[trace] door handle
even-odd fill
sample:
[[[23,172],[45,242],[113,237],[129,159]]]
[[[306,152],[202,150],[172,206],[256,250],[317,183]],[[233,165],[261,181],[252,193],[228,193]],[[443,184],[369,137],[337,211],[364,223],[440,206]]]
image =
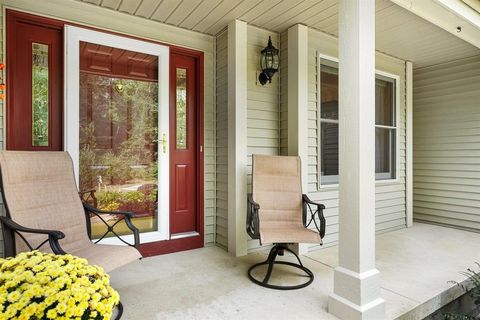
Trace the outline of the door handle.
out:
[[[164,155],[166,153],[167,145],[167,140],[166,135],[167,134],[163,133],[162,140],[162,147]]]

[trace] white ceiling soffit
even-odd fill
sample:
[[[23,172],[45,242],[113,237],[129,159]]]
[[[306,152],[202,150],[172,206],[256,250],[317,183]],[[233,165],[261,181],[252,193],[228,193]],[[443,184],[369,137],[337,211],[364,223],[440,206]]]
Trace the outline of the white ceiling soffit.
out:
[[[258,27],[278,32],[283,32],[293,25],[300,23],[329,34],[338,36],[338,0],[178,0],[78,0],[98,6],[207,34],[215,35],[225,28],[230,21],[238,19]],[[450,33],[423,18],[409,11],[412,1],[402,0],[376,0],[376,46],[377,50],[402,59],[412,61],[415,67],[421,67],[473,56],[480,54],[479,49],[457,37],[456,31],[457,23],[453,24],[454,32]],[[427,1],[431,2],[441,0],[413,0],[415,4]],[[480,43],[480,34],[475,40]],[[443,8],[440,4],[436,3],[437,7]],[[404,8],[393,3],[400,3]],[[453,17],[458,20],[458,16]]]
[[[453,34],[475,46],[480,49],[480,15],[474,11],[461,0],[390,0],[394,3],[412,12],[426,20]]]

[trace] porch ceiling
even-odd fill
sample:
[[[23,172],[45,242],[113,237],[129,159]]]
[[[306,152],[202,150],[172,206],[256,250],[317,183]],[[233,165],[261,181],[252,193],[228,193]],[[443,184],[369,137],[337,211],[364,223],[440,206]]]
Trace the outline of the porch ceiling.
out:
[[[256,26],[281,33],[294,24],[301,23],[318,30],[337,36],[338,32],[338,0],[265,0],[261,1],[255,0],[77,0],[129,14],[153,20],[206,34],[216,35],[234,19],[239,19]],[[402,59],[412,61],[415,67],[421,67],[472,56],[480,54],[480,50],[464,41],[393,3],[388,0],[376,0],[376,44],[377,50]]]

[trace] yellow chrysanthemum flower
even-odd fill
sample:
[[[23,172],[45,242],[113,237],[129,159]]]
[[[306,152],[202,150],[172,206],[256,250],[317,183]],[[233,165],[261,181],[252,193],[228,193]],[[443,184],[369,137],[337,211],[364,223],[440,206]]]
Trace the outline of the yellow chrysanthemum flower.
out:
[[[21,293],[17,291],[12,291],[12,292],[8,294],[7,299],[10,303],[13,303],[20,299],[21,295]]]
[[[29,305],[24,309],[24,312],[28,315],[32,315],[36,313],[38,304],[37,303],[33,303]]]
[[[46,316],[48,317],[46,318],[52,319],[56,319],[57,317],[57,313],[55,309],[52,309],[48,310]]]
[[[15,307],[14,305],[10,305],[7,309],[5,313],[4,314],[8,320],[8,318],[12,318],[17,314],[18,310]]]
[[[15,258],[0,259],[0,320],[7,319],[20,319],[43,318],[63,320],[81,319],[88,315],[90,319],[103,318],[110,319],[113,308],[119,303],[119,294],[110,287],[109,277],[101,267],[88,265],[87,260],[68,255],[57,255],[32,251],[18,254]]]
[[[57,313],[62,314],[64,314],[67,310],[68,307],[67,304],[63,303],[59,303],[56,307],[56,309]]]

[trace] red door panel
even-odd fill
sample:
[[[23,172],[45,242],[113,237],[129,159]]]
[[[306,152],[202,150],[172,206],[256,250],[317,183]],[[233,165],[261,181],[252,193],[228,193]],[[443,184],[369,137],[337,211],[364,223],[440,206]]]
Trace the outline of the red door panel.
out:
[[[25,18],[23,14],[7,11],[7,57],[8,63],[7,70],[8,74],[7,97],[7,150],[35,150],[54,151],[63,149],[63,25],[51,24],[41,18],[37,19]],[[36,57],[41,59],[46,71],[34,79],[47,77],[47,83],[41,89],[43,98],[42,103],[49,109],[45,121],[37,122],[35,127],[33,123],[33,91],[32,86],[33,74],[32,70],[34,46],[42,46],[44,55]],[[39,130],[48,134],[41,143],[34,143],[34,130]],[[36,137],[46,135],[37,132]],[[43,89],[48,86],[48,90]]]
[[[172,53],[171,57],[170,78],[170,166],[171,170],[170,187],[170,234],[174,234],[198,231],[197,196],[197,169],[196,165],[197,153],[199,147],[197,141],[197,94],[196,86],[197,73],[196,58]]]
[[[183,213],[187,213],[188,209],[188,201],[187,178],[188,174],[187,171],[188,165],[181,164],[176,166],[176,173],[175,177],[176,181],[176,191],[175,189],[176,197],[176,202],[175,204],[176,208],[176,212],[178,213],[183,211]]]

